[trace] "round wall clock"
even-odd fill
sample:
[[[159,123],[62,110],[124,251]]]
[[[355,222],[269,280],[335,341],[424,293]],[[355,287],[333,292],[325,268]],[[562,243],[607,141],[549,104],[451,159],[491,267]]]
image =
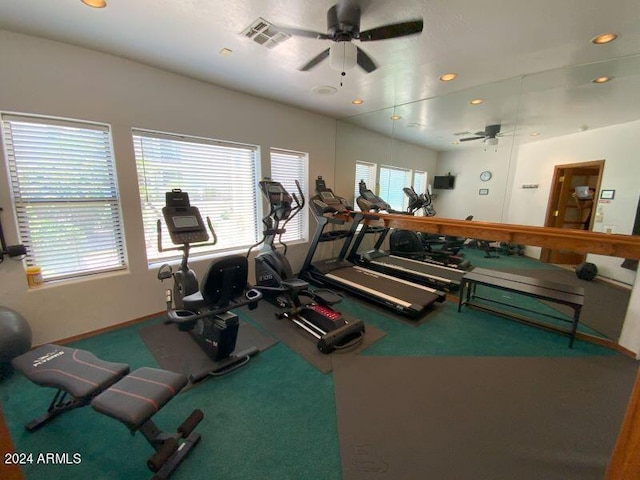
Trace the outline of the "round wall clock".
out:
[[[483,181],[487,181],[491,179],[492,177],[492,173],[489,171],[483,171],[480,175],[480,179]]]

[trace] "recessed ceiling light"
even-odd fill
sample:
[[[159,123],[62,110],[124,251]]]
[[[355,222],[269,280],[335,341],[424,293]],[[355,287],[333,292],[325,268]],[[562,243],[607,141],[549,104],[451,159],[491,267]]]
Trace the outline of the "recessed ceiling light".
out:
[[[617,34],[611,33],[604,33],[606,34],[601,34],[591,39],[591,43],[598,45],[609,43],[613,41],[617,38]]]
[[[403,118],[399,115],[392,115],[390,118],[395,121],[400,119]]]
[[[596,78],[591,82],[599,84],[605,83],[611,80],[613,78],[611,77],[606,76],[603,76]]]
[[[457,141],[452,141],[451,144],[453,145],[457,145],[461,142]]]
[[[459,76],[455,73],[448,73],[441,75],[439,78],[441,81],[446,82],[453,80]]]
[[[81,2],[90,7],[97,8],[103,8],[107,6],[106,0],[81,0]]]
[[[481,99],[474,99],[469,102],[472,105],[479,105],[483,103],[483,100]]]
[[[223,56],[229,56],[232,54],[232,50],[231,50],[227,48],[222,48],[219,52],[220,55]]]
[[[538,132],[533,132],[529,134],[531,135],[529,136],[536,137],[540,135],[540,133]]]
[[[409,122],[411,123],[407,123],[406,126],[408,128],[419,128],[423,126],[420,123],[416,122]]]
[[[360,105],[364,103],[364,100],[360,99],[353,99],[351,103],[355,105]]]

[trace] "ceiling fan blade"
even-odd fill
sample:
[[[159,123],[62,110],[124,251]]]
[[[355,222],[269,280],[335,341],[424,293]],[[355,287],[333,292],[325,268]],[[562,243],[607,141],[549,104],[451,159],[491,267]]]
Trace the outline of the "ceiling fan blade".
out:
[[[292,28],[277,26],[279,27],[274,27],[278,30],[293,36],[318,39],[327,39],[331,38],[326,34],[318,32]]]
[[[462,138],[458,140],[461,142],[469,141],[474,140],[483,139],[486,137],[482,136],[478,136],[476,137],[472,137]]]
[[[495,137],[499,132],[500,134],[501,126],[500,124],[496,124],[494,125],[488,125],[485,129],[485,135],[489,137],[495,138]]]
[[[327,49],[323,51],[315,57],[302,67],[301,66],[300,71],[308,71],[318,65],[318,64],[329,56],[330,49],[328,47]]]
[[[396,24],[391,24],[364,31],[359,34],[359,40],[364,42],[369,41],[373,41],[401,37],[420,33],[423,29],[423,19],[410,21]]]
[[[369,55],[359,48],[357,48],[357,64],[362,68],[368,73],[370,73],[377,69],[376,65]]]

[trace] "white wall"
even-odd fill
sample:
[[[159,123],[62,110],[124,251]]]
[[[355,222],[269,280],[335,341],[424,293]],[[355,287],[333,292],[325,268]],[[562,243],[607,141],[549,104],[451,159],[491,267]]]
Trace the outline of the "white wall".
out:
[[[442,152],[438,155],[437,175],[446,175],[450,173],[456,177],[454,190],[434,190],[435,197],[434,204],[438,216],[444,218],[463,219],[472,214],[475,220],[493,222],[503,222],[505,217],[504,206],[510,177],[513,171],[511,160],[515,155],[512,149],[512,141],[507,138],[501,138],[498,147],[486,147],[479,141],[452,151]],[[480,180],[480,173],[489,170],[492,174],[492,178],[488,181],[484,182]],[[479,189],[489,189],[488,195],[479,195]]]
[[[268,174],[269,148],[276,147],[308,152],[310,160],[309,172],[310,180],[321,174],[333,183],[336,123],[333,119],[201,82],[130,61],[84,49],[0,30],[0,64],[4,66],[0,80],[0,111],[39,114],[101,122],[111,124],[121,199],[129,267],[127,271],[81,281],[69,282],[28,290],[22,263],[6,260],[0,267],[0,304],[18,311],[30,322],[34,335],[34,345],[89,332],[164,310],[164,286],[157,281],[155,270],[149,271],[146,263],[142,222],[130,128],[138,127],[259,145],[261,150],[262,175]],[[15,221],[11,215],[11,205],[4,153],[0,170],[0,206],[5,208],[2,219],[9,245],[18,242]],[[296,270],[300,267],[308,245],[291,245],[288,256]],[[206,262],[200,261],[191,265],[201,274]]]

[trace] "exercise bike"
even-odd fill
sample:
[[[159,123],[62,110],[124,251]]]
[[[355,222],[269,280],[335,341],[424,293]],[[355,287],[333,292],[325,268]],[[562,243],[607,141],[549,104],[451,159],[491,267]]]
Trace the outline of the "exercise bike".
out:
[[[200,284],[195,273],[188,265],[189,253],[192,247],[212,246],[217,243],[216,235],[208,216],[207,224],[211,237],[211,241],[203,220],[197,207],[190,205],[188,193],[175,189],[166,193],[166,204],[162,211],[172,242],[179,247],[163,248],[161,220],[157,221],[158,243],[158,252],[182,251],[182,260],[178,270],[174,272],[170,264],[161,265],[157,275],[160,281],[173,278],[173,289],[166,289],[167,324],[175,324],[180,331],[187,331],[200,347],[214,363],[214,367],[191,374],[190,381],[196,382],[207,376],[217,376],[229,373],[247,363],[259,351],[254,347],[234,354],[239,327],[238,316],[228,311],[245,305],[254,310],[263,295],[248,283],[248,263],[246,258],[240,255],[233,255],[212,261]]]
[[[282,236],[286,231],[285,227],[305,206],[304,196],[297,180],[298,195],[288,193],[280,183],[270,180],[261,180],[258,185],[269,204],[269,211],[262,221],[264,225],[263,240],[251,246],[247,254],[247,259],[252,250],[262,244],[262,248],[255,259],[256,283],[255,288],[261,291],[267,299],[283,310],[275,315],[279,318],[290,320],[317,340],[316,346],[320,352],[327,354],[337,350],[348,348],[358,344],[364,340],[365,326],[361,320],[348,320],[338,311],[334,310],[333,305],[341,301],[341,297],[329,290],[324,289],[310,290],[307,282],[295,277],[286,256],[287,245],[282,242]],[[274,244],[277,235],[279,245],[283,246],[283,253],[278,252]]]

